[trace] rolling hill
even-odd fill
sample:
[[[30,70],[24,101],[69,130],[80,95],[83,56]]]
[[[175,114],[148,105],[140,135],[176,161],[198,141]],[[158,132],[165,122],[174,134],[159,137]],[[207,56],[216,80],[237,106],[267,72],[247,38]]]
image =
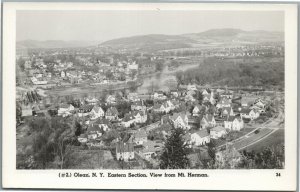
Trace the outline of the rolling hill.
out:
[[[223,29],[213,29],[198,33],[195,33],[176,35],[152,34],[146,35],[127,37],[109,40],[104,42],[100,44],[100,47],[109,47],[113,49],[133,51],[140,51],[153,52],[157,51],[173,49],[190,48],[212,46],[222,46],[248,44],[262,43],[273,42],[284,42],[284,32],[256,31],[246,31],[238,29],[225,28]],[[95,46],[99,43],[89,41],[44,41],[26,40],[17,42],[17,48],[21,49],[24,48],[61,48],[82,47]]]
[[[108,46],[114,49],[141,50],[139,51],[157,51],[171,49],[186,48],[190,48],[202,46],[214,45],[218,46],[223,45],[246,44],[264,43],[271,42],[284,42],[284,33],[280,32],[258,31],[246,31],[238,29],[224,28],[226,29],[214,29],[198,33],[185,34],[179,35],[165,35],[155,34],[139,36],[128,37],[110,40],[105,42],[100,45],[103,46]]]
[[[143,50],[141,51],[154,51],[167,49],[182,48],[186,48],[191,47],[192,42],[193,43],[197,43],[192,39],[179,35],[170,35],[154,34],[150,34],[152,35],[135,36],[116,39],[110,40],[105,42],[100,45],[103,46],[107,46],[118,49]]]

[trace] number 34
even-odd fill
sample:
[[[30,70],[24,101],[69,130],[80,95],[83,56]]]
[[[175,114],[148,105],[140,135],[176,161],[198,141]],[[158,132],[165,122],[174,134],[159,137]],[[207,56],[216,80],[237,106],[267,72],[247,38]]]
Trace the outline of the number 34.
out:
[[[276,173],[276,177],[280,177],[282,175],[280,173]]]

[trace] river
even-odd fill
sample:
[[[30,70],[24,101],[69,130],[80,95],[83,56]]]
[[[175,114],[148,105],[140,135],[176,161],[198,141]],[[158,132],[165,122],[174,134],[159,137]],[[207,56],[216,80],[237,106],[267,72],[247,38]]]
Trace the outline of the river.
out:
[[[176,72],[183,71],[185,71],[189,69],[195,68],[199,66],[198,62],[197,64],[189,64],[181,65],[175,69],[174,70],[170,70],[169,71],[168,66],[165,66],[162,72],[149,75],[145,77],[143,77],[143,83],[142,85],[138,87],[137,92],[143,94],[149,93],[149,92],[161,90],[163,91],[167,91],[172,87],[176,86],[177,84],[176,76]]]

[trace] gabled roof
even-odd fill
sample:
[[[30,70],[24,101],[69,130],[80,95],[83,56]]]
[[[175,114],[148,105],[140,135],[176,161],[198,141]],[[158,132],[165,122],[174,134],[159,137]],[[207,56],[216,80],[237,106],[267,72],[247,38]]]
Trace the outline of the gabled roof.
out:
[[[203,88],[202,94],[204,95],[208,95],[209,94],[208,90],[204,89]]]
[[[96,105],[93,107],[93,109],[94,111],[99,112],[97,111],[102,110],[103,112],[103,110],[100,106]]]
[[[107,95],[106,100],[109,99],[115,99],[115,96],[113,95]]]
[[[186,116],[186,113],[184,112],[180,112],[182,113],[174,113],[173,116],[169,117],[171,118],[171,120],[175,121],[179,116],[184,120]]]
[[[134,152],[134,148],[133,143],[128,143],[118,142],[116,145],[116,152],[119,153],[130,152]]]
[[[106,111],[106,115],[118,115],[118,112],[116,108],[115,107],[111,107]]]
[[[200,111],[204,108],[206,107],[198,104],[194,106],[196,107],[193,108],[193,110],[196,108],[198,108],[199,112]]]
[[[131,113],[135,116],[138,114],[140,114],[140,116],[144,116],[146,114],[142,111],[134,111]]]
[[[226,111],[229,113],[231,112],[232,108],[233,107],[225,107],[222,109],[222,113]]]
[[[211,96],[210,94],[207,94],[203,96],[203,100],[209,100]]]
[[[87,130],[87,133],[101,131],[101,128],[99,126],[92,124],[94,125],[90,125]]]
[[[200,130],[192,134],[196,134],[202,138],[209,136],[209,134],[206,129],[201,129],[203,130]]]

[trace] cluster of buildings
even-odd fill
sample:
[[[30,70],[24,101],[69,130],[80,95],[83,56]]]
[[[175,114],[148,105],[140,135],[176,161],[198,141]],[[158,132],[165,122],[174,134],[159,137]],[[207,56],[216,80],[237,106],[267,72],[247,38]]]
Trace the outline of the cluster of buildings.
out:
[[[147,74],[156,72],[156,67],[155,62],[159,59],[155,57],[127,57],[116,59],[114,59],[113,55],[109,56],[110,55],[103,56],[104,60],[105,61],[97,59],[98,57],[91,55],[77,55],[71,60],[67,60],[55,59],[50,61],[47,57],[58,57],[55,53],[44,54],[27,56],[20,56],[19,59],[25,60],[24,67],[24,71],[28,79],[28,84],[43,87],[51,87],[75,84],[83,84],[85,83],[90,85],[122,83],[137,80],[138,74]]]
[[[153,106],[144,106],[142,101],[134,101],[131,106],[133,110],[141,110],[146,112],[144,113],[152,113],[161,114],[161,120],[158,126],[150,131],[143,128],[137,131],[133,131],[133,138],[126,141],[119,141],[121,146],[134,146],[132,147],[117,147],[116,149],[117,157],[122,157],[123,160],[127,161],[134,158],[136,155],[144,157],[148,160],[150,156],[152,162],[161,151],[161,144],[165,141],[159,140],[149,140],[149,135],[155,133],[164,137],[171,134],[171,130],[179,128],[184,130],[185,133],[184,138],[189,147],[199,147],[204,146],[213,139],[226,138],[227,134],[233,131],[240,131],[245,127],[245,123],[258,118],[264,112],[267,102],[255,97],[243,98],[236,98],[236,95],[232,92],[221,90],[208,90],[210,89],[198,90],[195,86],[189,85],[186,90],[177,91],[176,95],[173,90],[169,94],[160,92],[154,93],[150,97],[154,102]],[[186,101],[185,97],[193,92],[197,93],[192,96],[196,101]],[[203,99],[201,104],[198,103],[198,99],[194,97],[200,92]],[[182,106],[190,106],[190,109],[182,108]],[[143,145],[142,150],[139,149],[138,145]],[[124,126],[129,128],[130,126]]]

